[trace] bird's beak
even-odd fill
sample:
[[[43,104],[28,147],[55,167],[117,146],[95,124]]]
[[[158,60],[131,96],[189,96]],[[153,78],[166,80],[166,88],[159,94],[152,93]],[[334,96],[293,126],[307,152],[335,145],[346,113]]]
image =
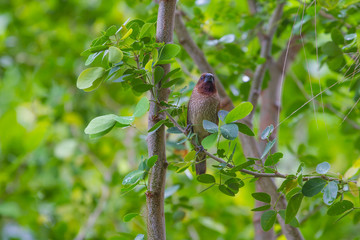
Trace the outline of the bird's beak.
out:
[[[209,74],[205,76],[204,82],[214,82],[214,76],[211,74]]]

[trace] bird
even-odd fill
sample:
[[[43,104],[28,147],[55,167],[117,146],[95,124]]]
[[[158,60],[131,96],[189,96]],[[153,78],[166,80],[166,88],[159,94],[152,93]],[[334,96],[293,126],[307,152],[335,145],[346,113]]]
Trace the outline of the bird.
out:
[[[200,77],[192,92],[188,105],[187,116],[187,125],[191,130],[197,137],[197,144],[200,145],[203,139],[211,134],[203,128],[203,120],[207,120],[212,122],[218,125],[218,118],[217,114],[220,108],[220,99],[216,88],[214,75],[210,73],[203,73]],[[200,150],[197,154],[196,159],[195,169],[197,175],[206,174],[206,154]]]

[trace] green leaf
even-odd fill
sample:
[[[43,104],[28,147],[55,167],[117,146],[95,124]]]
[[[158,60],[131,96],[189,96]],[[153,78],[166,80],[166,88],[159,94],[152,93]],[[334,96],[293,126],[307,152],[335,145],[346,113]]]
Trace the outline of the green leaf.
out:
[[[287,206],[286,211],[285,223],[288,224],[295,218],[298,211],[300,207],[303,197],[304,197],[302,193],[298,193],[296,194],[290,198],[290,199]]]
[[[219,185],[219,190],[223,193],[229,196],[235,196],[235,193],[228,188],[227,186],[223,185]]]
[[[132,221],[131,220],[135,217],[140,215],[137,213],[130,213],[126,214],[123,218],[123,221],[126,222]]]
[[[333,28],[331,33],[331,37],[334,42],[339,45],[342,44],[344,44],[345,40],[343,35],[341,31],[337,28]]]
[[[108,59],[110,63],[116,63],[120,62],[123,58],[123,53],[119,48],[111,46],[110,48],[109,46],[109,54]]]
[[[323,179],[319,178],[314,178],[309,180],[303,185],[302,190],[303,195],[307,197],[311,197],[314,196],[318,193],[324,188],[327,183],[327,181]]]
[[[133,116],[136,117],[140,117],[142,116],[149,110],[150,104],[149,100],[145,97],[143,97],[143,99],[142,97],[136,106],[135,109]]]
[[[122,182],[123,185],[130,185],[135,184],[142,179],[145,172],[144,170],[135,170],[126,175]]]
[[[245,117],[252,111],[253,107],[251,103],[249,102],[244,102],[242,103],[228,113],[225,119],[225,123],[230,123],[236,121]]]
[[[262,192],[254,192],[256,193],[252,193],[252,197],[257,200],[262,202],[269,203],[271,202],[271,196],[269,194]]]
[[[100,116],[93,119],[84,130],[85,134],[93,135],[97,134],[99,136],[105,135],[107,133],[114,127],[116,123],[115,119],[117,116],[113,114],[107,114],[109,115]]]
[[[190,165],[191,167],[192,162],[185,162],[180,166],[179,167],[176,172],[179,173],[184,172]]]
[[[325,174],[329,171],[330,167],[330,164],[327,162],[323,162],[319,164],[318,164],[316,168],[316,172],[320,174]]]
[[[327,56],[334,57],[340,55],[342,55],[342,51],[341,50],[335,43],[331,41],[332,42],[327,42],[321,47],[323,48],[321,48],[325,55],[326,54]]]
[[[180,46],[179,46],[175,44],[165,44],[160,50],[159,58],[158,62],[162,61],[163,60],[169,60],[174,57],[179,53],[181,49]]]
[[[218,112],[218,116],[220,120],[224,122],[226,117],[227,116],[229,112],[224,110],[221,110]]]
[[[240,132],[249,136],[255,136],[254,132],[245,124],[241,123],[235,123],[238,127],[239,132]]]
[[[151,156],[146,162],[146,166],[147,164],[148,168],[150,168],[154,166],[158,159],[158,155],[155,155]]]
[[[202,174],[198,176],[197,177],[197,181],[199,181],[199,182],[208,184],[215,183],[215,177],[209,174]]]
[[[158,121],[155,125],[148,130],[149,135],[153,133],[159,129],[166,121],[165,119]]]
[[[220,130],[223,137],[227,139],[232,140],[236,139],[238,134],[238,128],[236,124],[225,124],[220,127]]]
[[[206,149],[208,149],[212,147],[216,142],[218,137],[218,133],[214,133],[206,137],[202,140],[201,145]]]
[[[210,133],[216,133],[218,132],[218,128],[217,124],[216,124],[212,122],[207,120],[203,120],[203,128],[209,132]]]
[[[178,81],[183,80],[182,78],[178,78],[171,80],[167,82],[163,83],[161,87],[164,88],[168,88],[176,84],[177,84]]]
[[[292,218],[294,219],[288,224],[294,227],[298,228],[300,225],[297,219],[296,218]],[[286,210],[284,209],[280,209],[282,210],[279,210],[278,214],[279,212],[279,214],[282,218],[282,219],[286,220],[285,219]]]
[[[164,75],[164,71],[163,67],[159,66],[157,66],[154,70],[154,80],[155,84],[159,83],[162,79]]]
[[[133,89],[138,92],[142,93],[147,91],[151,89],[154,86],[150,84],[139,84],[134,86],[133,85]]]
[[[254,160],[251,160],[247,161],[239,165],[238,165],[231,169],[232,173],[233,172],[239,171],[252,165],[256,163],[255,162]]]
[[[328,209],[327,214],[327,215],[332,216],[340,215],[348,210],[353,208],[354,206],[352,202],[347,200],[342,200],[344,201],[338,202],[334,204]]]
[[[261,139],[264,140],[268,139],[273,131],[274,130],[274,126],[272,124],[268,126],[267,126],[261,134]]]
[[[145,23],[142,27],[140,31],[140,33],[139,38],[142,39],[144,37],[148,37],[152,38],[155,33],[155,28],[154,23]]]
[[[277,212],[274,210],[270,210],[265,212],[264,212],[261,217],[261,225],[263,230],[265,231],[269,231],[273,226],[275,224]]]
[[[108,46],[106,45],[100,45],[92,47],[89,49],[91,53],[94,53],[108,49]]]
[[[101,83],[103,79],[102,77],[103,77],[105,73],[105,69],[101,67],[94,67],[86,69],[79,75],[79,76],[77,80],[77,88],[82,89],[85,91],[91,91],[96,89]]]
[[[330,181],[322,191],[324,195],[323,196],[323,200],[325,204],[329,205],[336,199],[338,191],[338,184],[334,181]]]
[[[113,25],[107,29],[105,35],[105,36],[109,36],[108,37],[113,35],[116,34],[117,30],[117,27],[114,25]]]
[[[235,194],[238,193],[239,189],[240,188],[246,185],[245,184],[240,178],[231,178],[225,181],[225,185],[227,185],[229,189],[233,191]]]
[[[283,153],[279,152],[272,154],[268,156],[264,164],[264,166],[271,166],[276,165],[283,156]]]
[[[164,79],[166,80],[173,76],[173,75],[181,70],[180,68],[175,68],[177,69],[174,69],[165,75]]]
[[[187,162],[191,161],[191,160],[195,159],[196,155],[196,151],[193,150],[193,151],[188,152],[184,158],[184,161]]]
[[[120,40],[124,40],[130,36],[132,34],[133,30],[131,27],[123,36]]]
[[[98,53],[94,53],[90,55],[89,55],[85,63],[85,66],[87,66],[91,64],[97,57],[101,55],[101,52],[96,52]]]
[[[267,210],[272,206],[270,205],[263,205],[265,206],[258,207],[250,210],[253,211],[263,211]]]
[[[169,133],[178,134],[183,134],[182,130],[181,132],[177,127],[171,127],[167,129],[168,134]]]
[[[271,149],[275,144],[276,143],[276,139],[271,140],[273,141],[269,141],[265,147],[264,151],[261,157],[262,160],[267,154],[268,154]]]

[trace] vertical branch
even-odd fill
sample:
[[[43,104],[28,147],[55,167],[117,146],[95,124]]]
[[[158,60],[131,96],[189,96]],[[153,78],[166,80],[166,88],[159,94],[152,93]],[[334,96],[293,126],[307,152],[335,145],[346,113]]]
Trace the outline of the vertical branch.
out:
[[[301,44],[297,42],[301,37],[297,35],[289,40],[289,49],[286,57],[288,61],[285,61],[286,50],[284,50],[277,61],[273,61],[273,60],[269,62],[270,80],[267,89],[264,90],[261,95],[260,125],[260,133],[269,125],[277,126],[279,122],[279,113],[281,109],[281,101],[283,81],[282,72],[286,73],[288,68],[294,60],[297,54],[301,48]],[[270,140],[273,140],[277,135],[278,128],[275,128],[273,133],[270,137]],[[266,144],[266,140],[259,140],[261,149],[263,150]],[[276,151],[277,147],[276,144],[273,148],[274,151]]]
[[[261,51],[260,56],[265,59],[265,62],[257,67],[254,74],[253,82],[251,86],[250,94],[248,100],[253,104],[254,108],[247,118],[249,122],[252,122],[252,119],[256,110],[256,108],[261,89],[262,84],[265,72],[268,65],[268,61],[271,59],[271,53],[273,37],[277,29],[278,23],[282,16],[284,6],[285,2],[278,3],[278,7],[274,10],[268,25],[268,29],[264,36],[259,39],[261,42]]]
[[[164,194],[167,164],[165,148],[165,128],[163,125],[154,133],[148,136],[147,140],[148,146],[148,153],[149,157],[156,155],[158,156],[158,161],[152,169],[149,178],[148,190],[146,194],[147,198],[147,220],[148,240],[161,240],[166,239],[164,207]],[[170,43],[173,39],[174,19],[176,0],[161,0],[159,2],[156,38],[158,42]],[[160,109],[155,102],[155,98],[152,94],[149,112],[148,125],[149,130],[159,121],[166,118],[165,113],[160,113]],[[168,99],[169,89],[161,88],[160,83],[153,88],[159,101],[165,101]],[[170,71],[170,64],[162,65],[165,75]]]

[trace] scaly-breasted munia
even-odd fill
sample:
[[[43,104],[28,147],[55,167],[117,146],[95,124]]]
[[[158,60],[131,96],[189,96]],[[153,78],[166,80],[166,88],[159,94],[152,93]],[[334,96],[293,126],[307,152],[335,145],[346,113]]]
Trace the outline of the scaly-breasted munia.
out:
[[[218,118],[217,114],[219,110],[220,106],[220,100],[215,84],[215,80],[213,74],[209,73],[203,73],[194,88],[188,104],[187,121],[188,126],[192,126],[192,132],[196,134],[197,138],[198,144],[201,144],[202,140],[210,134],[203,127],[203,120],[207,120],[212,122],[218,124]],[[196,159],[196,163],[195,167],[197,176],[206,172],[206,156],[204,152],[199,151]]]

